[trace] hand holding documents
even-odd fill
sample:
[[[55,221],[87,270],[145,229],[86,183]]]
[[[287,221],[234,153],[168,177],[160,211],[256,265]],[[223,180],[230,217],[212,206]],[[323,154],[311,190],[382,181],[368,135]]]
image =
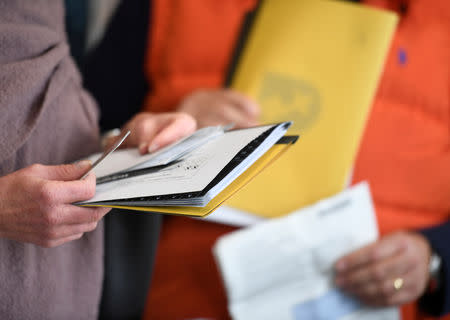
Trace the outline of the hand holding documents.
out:
[[[228,126],[217,126],[215,127],[208,127],[200,129],[192,134],[173,143],[155,152],[149,154],[143,155],[140,154],[137,149],[117,150],[114,155],[114,161],[107,161],[102,163],[95,171],[96,175],[101,178],[120,172],[135,170],[166,165],[179,159],[191,151],[200,146],[224,133]],[[97,158],[99,155],[95,155],[90,158]]]
[[[104,206],[137,210],[197,216],[207,215],[251,179],[290,145],[295,142],[297,137],[283,137],[291,123],[285,122],[277,124],[224,132],[223,128],[204,128],[184,140],[154,154],[139,156],[137,150],[123,150],[112,154],[93,170],[98,177],[96,195],[88,201],[78,204],[86,206]]]
[[[90,169],[81,177],[81,179],[85,179],[91,171],[93,171],[96,167],[98,165],[113,152],[123,143],[126,138],[130,135],[131,131],[127,130],[129,131],[123,133],[117,140],[113,145],[103,152],[103,154],[99,157],[97,159],[92,165]]]
[[[368,186],[362,183],[338,195],[284,217],[261,223],[253,227],[232,233],[219,239],[214,249],[215,256],[221,271],[227,291],[230,312],[233,319],[324,320],[334,319],[357,320],[361,319],[376,320],[392,320],[399,319],[399,311],[395,308],[376,309],[368,307],[346,295],[333,285],[333,265],[338,258],[376,240],[378,235],[375,215]]]

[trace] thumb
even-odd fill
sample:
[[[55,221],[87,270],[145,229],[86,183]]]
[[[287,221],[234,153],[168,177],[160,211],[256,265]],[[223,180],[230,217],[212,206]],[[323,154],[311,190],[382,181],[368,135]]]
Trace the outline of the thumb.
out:
[[[53,166],[46,166],[46,178],[50,180],[66,181],[77,180],[81,178],[92,166],[91,161],[87,160],[83,160],[73,164],[68,164]]]

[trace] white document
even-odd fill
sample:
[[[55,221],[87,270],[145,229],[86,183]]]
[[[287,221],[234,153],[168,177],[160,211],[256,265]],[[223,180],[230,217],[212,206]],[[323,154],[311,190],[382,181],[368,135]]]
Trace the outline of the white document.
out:
[[[113,153],[108,161],[104,161],[95,168],[94,172],[98,178],[127,170],[134,170],[158,166],[165,165],[180,158],[203,144],[216,138],[224,133],[225,126],[216,126],[214,127],[206,127],[198,130],[192,134],[173,143],[155,152],[144,155],[140,155],[138,148],[118,150]],[[91,155],[90,159],[93,161],[99,158],[101,154]]]
[[[399,319],[399,311],[395,308],[376,309],[365,306],[336,288],[333,283],[333,266],[338,258],[376,240],[378,235],[375,215],[368,185],[362,183],[335,196],[282,218],[271,220],[246,229],[234,232],[219,239],[214,248],[216,259],[221,271],[227,291],[230,312],[233,318],[239,320],[255,319],[302,320],[327,320],[340,319],[345,320],[374,319],[393,320]]]
[[[248,168],[285,134],[291,122],[286,122],[279,124],[262,126],[251,128],[226,132],[191,151],[177,162],[162,168],[138,173],[130,171],[118,173],[113,180],[103,183],[97,183],[95,196],[84,204],[100,203],[104,205],[129,205],[133,206],[174,205],[204,206],[227,186],[237,177]],[[114,162],[118,161],[113,153],[106,161]],[[160,198],[162,199],[147,199],[148,197]],[[229,165],[230,171],[224,170]],[[223,176],[218,176],[224,172]]]

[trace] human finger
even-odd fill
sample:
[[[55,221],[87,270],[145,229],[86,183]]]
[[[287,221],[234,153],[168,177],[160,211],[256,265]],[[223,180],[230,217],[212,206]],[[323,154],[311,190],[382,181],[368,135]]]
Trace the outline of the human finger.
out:
[[[64,181],[70,181],[80,179],[80,177],[84,175],[84,173],[90,169],[92,165],[91,161],[87,160],[83,160],[73,164],[67,164],[50,166],[38,164],[34,164],[27,168],[28,173],[41,178],[49,180]]]
[[[215,108],[214,113],[212,116],[219,120],[220,118],[220,124],[233,123],[236,128],[244,128],[256,125],[257,124],[256,120],[250,117],[245,113],[240,110],[231,104],[227,104],[222,102],[219,108]]]
[[[97,208],[79,207],[72,205],[63,205],[52,209],[50,212],[44,212],[41,214],[34,214],[31,219],[27,219],[16,224],[6,231],[19,234],[37,234],[41,235],[41,238],[50,236],[55,237],[61,237],[61,231],[77,225],[88,225],[96,223],[103,218],[106,213],[110,211],[110,208]]]
[[[360,287],[367,283],[383,281],[392,276],[393,275],[400,275],[405,273],[411,269],[412,267],[408,260],[408,255],[403,251],[402,251],[396,255],[365,265],[361,268],[355,269],[351,272],[345,274],[341,274],[336,277],[336,283],[339,287],[350,289],[353,287]]]
[[[90,173],[84,180],[63,181],[43,180],[38,189],[38,198],[43,206],[52,207],[59,204],[67,204],[87,200],[91,198],[95,195],[96,179],[94,174]]]
[[[391,286],[394,287],[394,294],[392,295],[385,301],[385,305],[390,306],[394,306],[412,302],[418,298],[423,294],[422,289],[420,284],[417,280],[417,274],[415,270],[413,270],[401,278],[391,279]],[[402,285],[399,289],[395,289],[394,281],[402,281]]]
[[[386,258],[397,253],[405,248],[405,244],[404,241],[399,241],[398,237],[391,236],[387,236],[372,244],[366,246],[352,253],[343,257],[336,262],[335,267],[337,274],[345,273],[361,267],[370,263],[378,261]]]
[[[260,108],[258,104],[254,100],[247,96],[237,91],[228,89],[222,91],[222,93],[226,100],[227,100],[247,115],[253,119],[256,119],[260,114]]]
[[[417,298],[416,290],[415,271],[412,270],[401,276],[389,278],[379,282],[372,282],[360,287],[356,287],[348,291],[352,295],[356,296],[365,303],[369,305],[383,307],[397,305],[410,302]]]
[[[97,228],[98,222],[80,224],[62,225],[51,227],[46,228],[40,231],[38,234],[43,241],[55,241],[60,239],[64,239],[76,234],[84,233],[93,231]]]
[[[48,243],[52,243],[60,239],[67,238],[74,234],[84,233],[92,231],[96,228],[99,221],[109,209],[105,208],[98,208],[94,209],[88,208],[77,208],[79,209],[84,209],[84,215],[78,220],[67,221],[65,214],[52,215],[53,218],[45,219],[37,227],[36,224],[25,224],[12,231],[12,236],[19,237],[23,240],[39,244],[39,245],[50,246]]]
[[[151,141],[148,141],[148,147],[143,149],[144,151],[153,152],[190,134],[194,132],[196,128],[196,121],[190,115],[179,113],[181,114],[174,114],[172,120],[165,125],[154,137]]]
[[[138,116],[127,124],[124,128],[124,130],[130,130],[131,132],[129,138],[124,141],[124,147],[140,147],[144,144],[151,140],[157,133],[163,127],[170,122],[170,117],[166,114],[157,114],[143,113]]]
[[[62,245],[66,243],[80,239],[84,234],[82,233],[78,233],[80,234],[74,234],[70,236],[67,237],[54,240],[39,242],[38,240],[38,245],[39,245],[46,248],[53,248]]]
[[[395,293],[394,280],[390,278],[378,281],[371,281],[363,283],[358,286],[349,287],[345,289],[345,291],[366,301],[372,301],[371,305],[372,304],[377,303],[384,303]]]
[[[80,207],[73,205],[69,204],[65,205],[61,208],[61,213],[62,219],[60,220],[61,224],[69,225],[86,224],[95,223],[101,220],[112,208],[94,207]]]
[[[379,245],[377,241],[377,243],[371,244],[363,247],[351,253],[340,258],[335,264],[335,268],[337,275],[339,275],[350,272],[356,269],[364,266],[368,264],[373,261],[373,252],[372,254],[374,248]]]

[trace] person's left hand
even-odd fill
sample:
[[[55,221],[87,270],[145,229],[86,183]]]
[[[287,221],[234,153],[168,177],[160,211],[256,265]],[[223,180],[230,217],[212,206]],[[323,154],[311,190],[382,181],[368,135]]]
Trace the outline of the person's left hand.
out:
[[[336,276],[335,281],[336,285],[368,304],[374,306],[387,306],[400,305],[411,302],[423,295],[426,289],[429,280],[428,265],[431,254],[431,248],[426,238],[419,233],[405,232],[398,232],[383,237],[375,243],[364,247],[338,260],[335,265]]]
[[[140,112],[127,122],[122,129],[122,132],[130,130],[131,134],[120,147],[138,147],[141,154],[155,151],[192,133],[196,130],[196,120],[188,114],[179,112],[165,113],[158,113]],[[106,148],[113,144],[116,138],[113,138],[106,142]]]

